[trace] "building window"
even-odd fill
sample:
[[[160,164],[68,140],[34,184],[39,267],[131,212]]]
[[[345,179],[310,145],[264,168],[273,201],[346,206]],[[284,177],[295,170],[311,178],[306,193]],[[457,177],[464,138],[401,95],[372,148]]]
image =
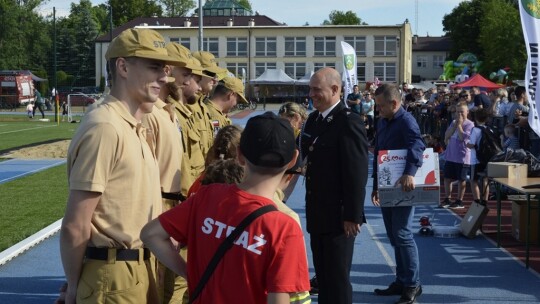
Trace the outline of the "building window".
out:
[[[433,68],[436,69],[442,69],[444,67],[445,57],[442,55],[433,55]]]
[[[256,63],[255,66],[255,77],[259,77],[260,76],[268,69],[276,69],[276,63]]]
[[[177,43],[182,45],[188,49],[190,50],[190,46],[191,46],[190,42],[190,38],[185,38],[171,37],[170,40],[171,43]]]
[[[211,53],[216,57],[219,57],[219,45],[218,38],[203,38],[203,49]]]
[[[243,68],[246,72],[247,74],[247,63],[227,63],[227,70],[232,73],[239,77],[240,76],[243,74],[242,70]],[[246,75],[245,75],[246,77],[248,76]]]
[[[305,75],[306,73],[306,65],[305,61],[300,63],[285,63],[285,73],[290,77],[294,79],[299,79]]]
[[[355,50],[357,56],[365,57],[366,55],[366,37],[364,36],[345,36],[343,41],[351,45]]]
[[[191,49],[191,45],[190,38],[180,38],[180,42],[178,42],[189,50]]]
[[[396,56],[397,44],[397,37],[393,36],[375,36],[374,39],[374,55],[377,56]]]
[[[417,67],[420,68],[426,68],[427,66],[428,60],[427,56],[423,55],[418,55],[417,58]]]
[[[259,37],[261,38],[256,38],[256,56],[275,57],[276,55],[276,37]]]
[[[333,63],[314,63],[314,72],[319,71],[317,70],[321,69],[325,67],[328,67],[335,68],[335,64]]]
[[[328,36],[324,37],[314,37],[315,43],[315,53],[314,51],[315,56],[335,56],[336,51],[335,53],[336,38],[331,36]]]
[[[242,38],[237,37],[233,38],[227,38],[227,56],[241,56],[243,57],[247,56],[247,38]]]
[[[381,81],[396,81],[396,63],[394,62],[375,62],[374,65],[374,76],[378,78]]]
[[[306,56],[306,38],[304,37],[285,37],[285,56]]]
[[[357,76],[358,82],[365,82],[366,80],[366,63],[362,62],[358,62],[357,65]]]

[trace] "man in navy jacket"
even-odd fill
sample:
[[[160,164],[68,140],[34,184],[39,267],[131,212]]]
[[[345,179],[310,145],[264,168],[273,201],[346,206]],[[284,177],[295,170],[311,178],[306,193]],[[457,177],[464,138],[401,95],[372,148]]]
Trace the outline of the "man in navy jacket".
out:
[[[385,84],[376,89],[375,95],[376,106],[380,115],[377,126],[377,133],[375,139],[375,145],[373,167],[374,174],[372,202],[379,207],[379,200],[377,170],[377,155],[380,150],[394,150],[407,149],[406,163],[403,174],[396,183],[402,186],[403,191],[408,192],[414,189],[414,176],[422,163],[422,155],[425,148],[417,122],[412,115],[403,109],[398,88],[394,85]],[[388,238],[395,251],[396,269],[396,280],[386,289],[375,289],[375,294],[383,296],[402,295],[396,304],[405,304],[414,303],[415,299],[422,293],[419,277],[419,261],[418,252],[411,227],[414,214],[414,206],[396,206],[394,207],[382,207],[381,210]]]

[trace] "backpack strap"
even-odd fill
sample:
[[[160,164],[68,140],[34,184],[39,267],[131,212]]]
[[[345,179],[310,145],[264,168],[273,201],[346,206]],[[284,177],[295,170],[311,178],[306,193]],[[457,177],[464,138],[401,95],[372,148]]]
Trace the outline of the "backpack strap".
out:
[[[204,272],[193,293],[190,297],[189,303],[192,304],[198,297],[204,288],[207,282],[213,273],[215,269],[225,253],[233,246],[233,241],[237,239],[247,226],[257,218],[262,215],[269,212],[277,211],[277,208],[273,205],[266,205],[259,208],[248,215],[219,246]]]

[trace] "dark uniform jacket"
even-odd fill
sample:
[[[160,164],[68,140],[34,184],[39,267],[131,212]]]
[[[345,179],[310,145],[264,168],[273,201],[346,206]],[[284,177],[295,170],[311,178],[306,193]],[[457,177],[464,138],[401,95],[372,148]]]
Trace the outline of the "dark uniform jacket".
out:
[[[315,111],[310,114],[300,138],[301,156],[307,157],[306,184],[306,207],[307,229],[308,233],[320,233],[343,232],[343,221],[349,221],[361,224],[365,222],[364,212],[365,188],[368,176],[368,146],[365,128],[360,116],[352,112],[340,103],[332,110],[322,122],[316,123],[319,112]]]

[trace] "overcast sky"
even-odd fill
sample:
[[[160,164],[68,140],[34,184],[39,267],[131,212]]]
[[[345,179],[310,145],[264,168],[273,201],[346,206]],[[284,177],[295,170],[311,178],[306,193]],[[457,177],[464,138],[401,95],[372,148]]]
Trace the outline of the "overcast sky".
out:
[[[290,25],[303,25],[307,22],[311,25],[320,25],[328,16],[332,10],[355,12],[362,20],[370,25],[391,25],[403,23],[407,18],[410,22],[413,33],[422,36],[443,36],[442,20],[445,14],[451,13],[452,9],[465,0],[371,0],[365,1],[353,0],[250,0],[253,10],[280,22]],[[68,15],[71,1],[67,0],[51,0],[40,8],[43,12],[52,11],[52,7],[56,7],[58,16]],[[418,20],[415,16],[415,5],[418,1]],[[104,0],[91,0],[95,4],[104,3]]]

